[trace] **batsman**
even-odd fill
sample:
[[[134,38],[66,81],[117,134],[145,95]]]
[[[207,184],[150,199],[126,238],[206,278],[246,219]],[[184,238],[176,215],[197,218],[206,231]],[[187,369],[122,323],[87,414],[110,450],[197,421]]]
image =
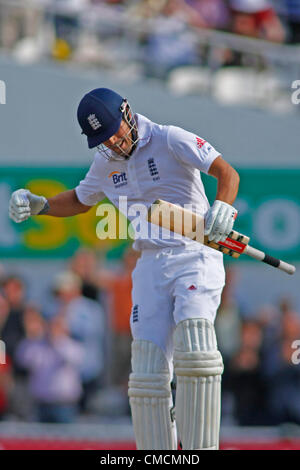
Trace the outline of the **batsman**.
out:
[[[133,307],[130,321],[132,334],[132,371],[129,377],[128,391],[137,449],[177,450],[179,438],[183,449],[198,450],[218,450],[220,428],[222,357],[218,349],[214,326],[215,319],[225,281],[223,254],[185,237],[166,236],[165,231],[157,229],[157,234],[138,236],[132,246],[142,253],[132,274],[133,284],[132,297]],[[77,117],[83,133],[87,136],[88,147],[97,149],[93,162],[84,179],[73,189],[47,199],[41,195],[36,195],[25,189],[19,189],[12,194],[9,209],[10,217],[16,222],[21,222],[33,215],[45,214],[57,217],[66,217],[86,212],[105,197],[118,207],[120,196],[126,196],[129,210],[132,205],[140,204],[149,208],[154,200],[161,199],[178,205],[190,204],[205,220],[204,234],[211,240],[223,242],[232,230],[237,211],[233,206],[238,191],[239,175],[213,146],[201,137],[176,126],[156,124],[140,114],[134,114],[127,100],[116,92],[106,88],[98,88],[87,93],[79,103]],[[201,171],[218,179],[216,199],[210,208],[201,178]],[[171,391],[171,383],[174,372],[177,379],[175,414]]]

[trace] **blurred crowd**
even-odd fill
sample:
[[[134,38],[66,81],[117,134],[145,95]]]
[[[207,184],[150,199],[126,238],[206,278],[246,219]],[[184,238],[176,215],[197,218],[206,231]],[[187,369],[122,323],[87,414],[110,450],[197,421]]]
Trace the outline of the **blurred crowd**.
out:
[[[300,362],[299,358],[300,332],[300,313],[295,310],[289,298],[276,299],[274,305],[264,305],[255,312],[245,312],[236,298],[235,284],[238,273],[231,269],[227,269],[227,282],[222,295],[222,300],[216,320],[216,329],[219,347],[223,357],[225,369],[223,377],[223,423],[236,424],[245,426],[260,425],[276,425],[284,423],[293,423],[300,424]]]
[[[29,64],[45,60],[74,65],[85,69],[104,70],[114,73],[115,77],[132,82],[149,78],[163,80],[174,94],[207,94],[223,104],[245,104],[251,107],[268,108],[277,112],[296,112],[296,108],[291,106],[290,88],[298,66],[297,53],[278,47],[284,44],[296,45],[300,43],[300,0],[12,0],[0,0],[0,50],[22,63]],[[263,40],[253,45],[253,38]]]
[[[135,265],[138,254],[129,247],[124,256],[120,267],[109,270],[100,266],[94,252],[87,249],[80,249],[67,264],[66,270],[57,274],[51,282],[51,291],[42,305],[34,305],[28,298],[28,287],[23,279],[16,275],[3,273],[0,294],[0,339],[4,342],[6,351],[6,363],[0,366],[0,419],[18,419],[26,421],[55,422],[72,422],[82,415],[96,414],[101,411],[101,391],[117,391],[125,406],[125,413],[129,411],[127,401],[127,385],[130,368],[130,359],[131,337],[129,319],[131,311],[131,273]]]
[[[146,72],[150,73],[154,64],[157,75],[180,65],[200,64],[206,61],[206,52],[197,39],[197,32],[204,30],[218,30],[245,36],[259,38],[278,43],[300,43],[300,0],[36,0],[32,3],[25,0],[20,2],[20,7],[8,0],[0,0],[0,45],[7,50],[17,49],[20,55],[38,54],[39,47],[49,53],[49,45],[53,58],[62,59],[74,58],[90,61],[96,60],[104,66],[125,56],[126,60],[134,59],[145,65]],[[238,63],[240,58],[227,51],[222,60],[225,64]]]
[[[129,322],[131,311],[131,275],[139,254],[128,247],[119,263],[113,267],[100,262],[94,251],[82,247],[66,264],[65,269],[49,281],[49,294],[40,305],[33,304],[28,297],[29,285],[17,275],[3,271],[1,275],[0,306],[0,339],[6,344],[6,363],[0,365],[0,420],[11,420],[67,423],[104,416],[130,415],[127,394],[127,388],[130,365],[131,336]],[[217,317],[216,326],[219,348],[223,356],[225,368],[223,376],[223,424],[248,425],[277,425],[283,423],[300,423],[300,313],[294,310],[288,298],[276,299],[275,305],[266,305],[253,312],[245,312],[237,299],[236,284],[237,273],[230,264],[226,269],[227,279]]]

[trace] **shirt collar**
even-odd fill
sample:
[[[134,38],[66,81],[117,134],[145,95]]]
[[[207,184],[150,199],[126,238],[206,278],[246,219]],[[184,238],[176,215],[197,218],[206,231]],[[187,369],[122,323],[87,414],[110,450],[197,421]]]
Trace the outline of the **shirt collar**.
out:
[[[138,130],[139,142],[138,140],[137,150],[143,147],[147,144],[148,144],[151,138],[152,132],[152,123],[149,119],[144,116],[140,114],[135,114],[135,118],[137,122]]]

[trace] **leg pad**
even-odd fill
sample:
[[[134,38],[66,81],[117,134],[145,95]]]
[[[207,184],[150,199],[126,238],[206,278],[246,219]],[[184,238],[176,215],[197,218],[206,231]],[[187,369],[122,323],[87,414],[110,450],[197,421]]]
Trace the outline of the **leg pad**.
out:
[[[137,446],[138,450],[173,450],[177,448],[177,442],[175,422],[172,418],[172,401],[170,384],[171,380],[168,363],[162,350],[156,345],[150,341],[136,340],[132,344],[132,372],[129,378],[129,390],[128,392],[132,414],[133,423]]]
[[[174,335],[174,369],[177,376],[176,411],[176,416],[179,435],[184,449],[217,449],[219,444],[220,411],[221,393],[221,375],[223,371],[223,363],[221,354],[217,349],[217,343],[213,324],[205,319],[192,319],[183,321],[177,325]]]

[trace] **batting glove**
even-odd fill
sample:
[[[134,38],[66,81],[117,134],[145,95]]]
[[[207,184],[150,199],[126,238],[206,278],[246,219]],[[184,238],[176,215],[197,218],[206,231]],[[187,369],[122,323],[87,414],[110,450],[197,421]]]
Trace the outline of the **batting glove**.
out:
[[[42,196],[38,196],[25,189],[20,189],[12,193],[9,204],[9,217],[17,223],[20,223],[26,220],[31,216],[40,214],[44,210],[48,203],[46,198]]]
[[[204,234],[208,236],[208,241],[220,242],[224,242],[232,230],[238,211],[232,206],[224,202],[219,200],[215,200],[214,204],[208,211],[205,217],[205,225]]]

